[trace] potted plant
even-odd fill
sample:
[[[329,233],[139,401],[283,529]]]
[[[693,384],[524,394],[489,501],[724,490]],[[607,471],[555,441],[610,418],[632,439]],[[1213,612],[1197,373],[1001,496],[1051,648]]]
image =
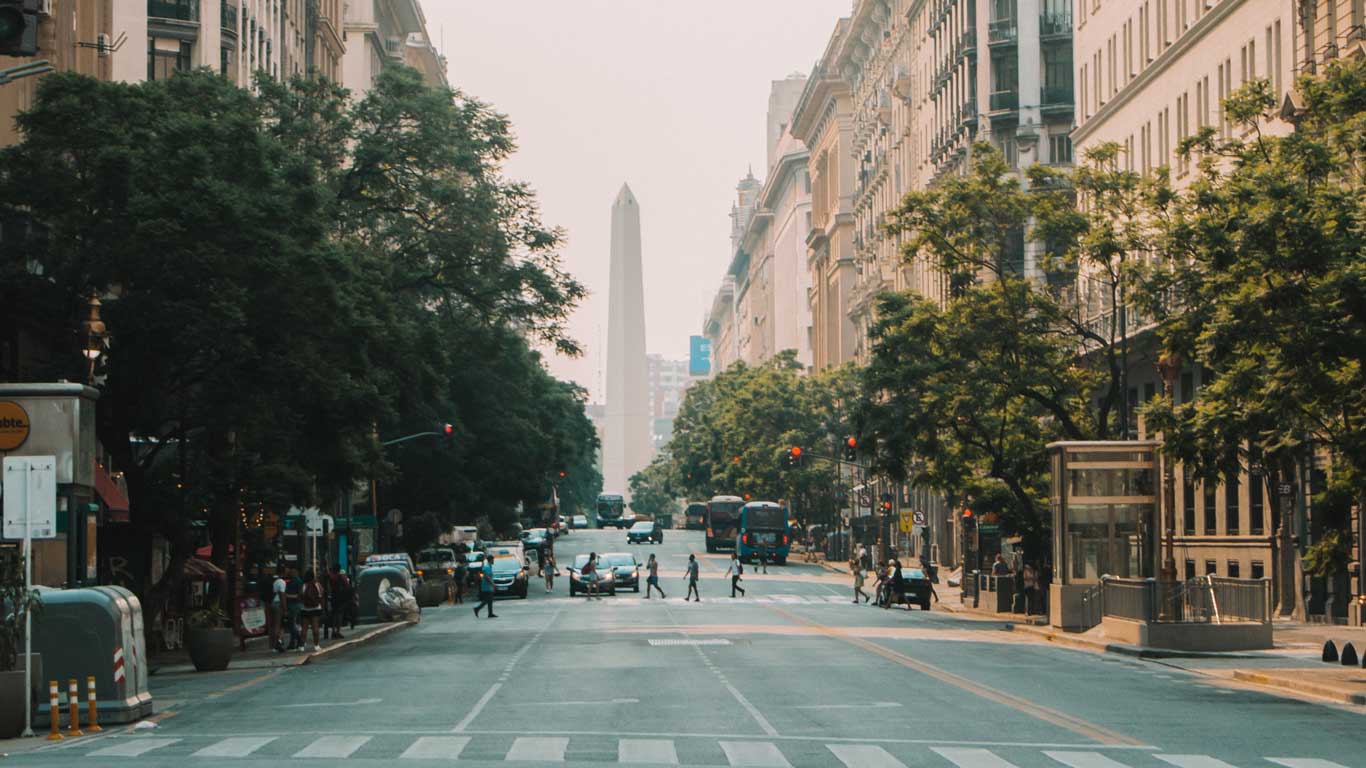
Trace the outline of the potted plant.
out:
[[[0,553],[0,738],[14,738],[22,733],[25,721],[25,695],[31,696],[32,690],[25,691],[23,655],[19,652],[24,643],[26,616],[40,616],[42,604],[37,591],[26,588],[22,553]],[[31,670],[35,680],[41,679],[42,669],[37,654],[32,654]]]
[[[237,643],[234,630],[228,626],[226,614],[217,606],[211,606],[192,612],[186,620],[186,644],[192,661],[197,671],[217,671],[226,669],[230,662],[234,647]]]

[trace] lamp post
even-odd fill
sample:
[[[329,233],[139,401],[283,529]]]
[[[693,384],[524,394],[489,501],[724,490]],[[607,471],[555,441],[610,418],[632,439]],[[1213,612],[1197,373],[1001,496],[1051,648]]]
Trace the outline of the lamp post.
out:
[[[1174,472],[1170,456],[1164,450],[1161,455],[1162,467],[1163,497],[1162,503],[1165,533],[1165,550],[1161,571],[1161,580],[1168,583],[1176,581],[1176,569],[1174,553],[1175,503]],[[1158,372],[1162,378],[1165,396],[1174,403],[1175,381],[1182,367],[1182,360],[1178,354],[1168,351],[1162,353],[1156,364]]]
[[[82,352],[88,363],[86,374],[86,383],[94,385],[95,381],[95,366],[98,359],[103,353],[108,343],[109,337],[106,327],[100,316],[101,303],[96,293],[92,289],[87,304],[87,314],[81,325],[82,343]]]

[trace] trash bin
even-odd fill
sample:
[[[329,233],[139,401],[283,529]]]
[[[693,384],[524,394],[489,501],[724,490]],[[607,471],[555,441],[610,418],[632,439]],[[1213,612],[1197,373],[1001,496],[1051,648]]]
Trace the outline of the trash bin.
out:
[[[43,604],[43,615],[33,623],[33,649],[42,655],[44,677],[59,681],[59,691],[66,692],[66,680],[78,679],[80,695],[84,697],[87,676],[95,676],[99,723],[130,723],[153,714],[152,698],[147,685],[148,672],[141,606],[136,596],[127,589],[115,585],[90,588],[63,590],[39,587]],[[45,696],[37,714],[46,722],[49,706]]]
[[[378,603],[380,594],[394,585],[411,591],[412,586],[407,570],[401,567],[385,565],[377,565],[362,569],[356,579],[356,587],[358,604],[357,611],[357,621],[361,623],[377,623],[381,621]]]

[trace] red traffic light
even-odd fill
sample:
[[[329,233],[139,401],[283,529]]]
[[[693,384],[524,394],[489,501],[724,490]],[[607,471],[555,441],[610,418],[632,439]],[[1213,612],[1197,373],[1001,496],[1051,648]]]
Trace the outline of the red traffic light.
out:
[[[751,495],[749,493],[745,493],[743,498],[747,501],[751,499]]]
[[[970,518],[974,515],[971,509],[967,509],[965,508],[963,512],[963,518]]]
[[[442,432],[445,436],[449,437],[454,435],[454,428],[453,424],[447,423],[442,424]]]
[[[800,456],[802,453],[802,448],[798,446],[794,446],[790,449],[790,453],[794,456]]]
[[[849,448],[853,448],[857,447],[857,442],[856,438],[851,436],[846,439],[846,444]]]
[[[736,456],[732,458],[732,463],[736,463],[737,465],[740,461],[740,456]]]
[[[558,473],[560,478],[564,478],[568,475],[565,471],[561,471]]]

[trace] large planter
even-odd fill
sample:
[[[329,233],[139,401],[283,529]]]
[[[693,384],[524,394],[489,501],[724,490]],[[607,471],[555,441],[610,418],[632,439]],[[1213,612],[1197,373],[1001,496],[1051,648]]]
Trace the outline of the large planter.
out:
[[[193,663],[197,671],[218,671],[226,669],[229,665],[237,640],[234,630],[229,628],[195,628],[188,631],[186,637],[186,645]]]

